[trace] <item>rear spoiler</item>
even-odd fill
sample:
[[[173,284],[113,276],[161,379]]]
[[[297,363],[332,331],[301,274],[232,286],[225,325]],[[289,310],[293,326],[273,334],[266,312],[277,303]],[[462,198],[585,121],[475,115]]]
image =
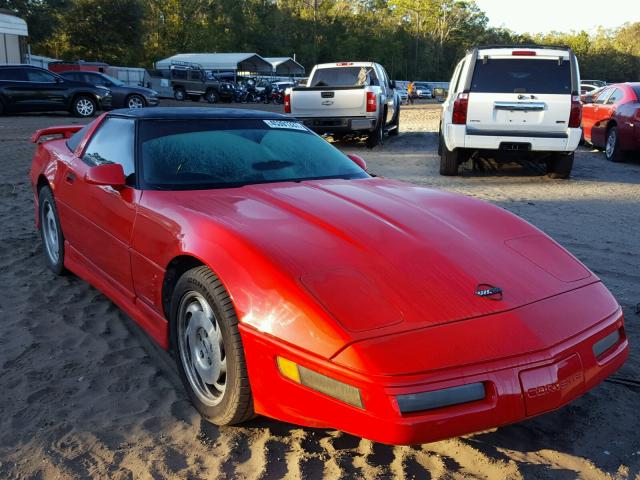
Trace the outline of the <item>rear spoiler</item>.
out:
[[[37,130],[31,137],[31,142],[36,143],[43,137],[45,137],[57,135],[61,135],[65,138],[69,138],[75,133],[82,129],[85,125],[68,125],[64,126],[58,126],[41,129]]]

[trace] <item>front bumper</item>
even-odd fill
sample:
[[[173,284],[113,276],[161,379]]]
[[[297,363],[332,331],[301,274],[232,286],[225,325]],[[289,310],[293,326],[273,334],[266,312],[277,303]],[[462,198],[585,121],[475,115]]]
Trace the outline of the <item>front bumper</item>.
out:
[[[386,444],[415,444],[436,441],[520,421],[561,407],[590,390],[622,366],[628,355],[628,343],[624,330],[622,313],[619,307],[614,313],[591,322],[592,327],[539,351],[472,364],[463,363],[433,371],[407,375],[372,375],[339,364],[340,355],[329,362],[240,324],[255,404],[256,412],[285,421],[313,427],[333,428]],[[362,409],[339,401],[286,379],[279,373],[275,359],[278,355],[359,389],[363,404]],[[483,384],[484,397],[466,403],[421,411],[403,412],[397,398],[472,384]],[[594,354],[594,345],[618,331],[619,339],[598,355]]]
[[[110,94],[106,95],[102,95],[97,97],[98,102],[100,110],[107,110],[111,108],[112,106],[112,96],[113,95]]]
[[[305,117],[295,117],[300,120],[310,129],[318,133],[344,133],[358,131],[372,131],[375,129],[377,118],[361,117],[329,117],[325,118]]]
[[[147,105],[145,106],[149,107],[158,106],[159,104],[159,100],[158,96],[146,96],[145,98]]]

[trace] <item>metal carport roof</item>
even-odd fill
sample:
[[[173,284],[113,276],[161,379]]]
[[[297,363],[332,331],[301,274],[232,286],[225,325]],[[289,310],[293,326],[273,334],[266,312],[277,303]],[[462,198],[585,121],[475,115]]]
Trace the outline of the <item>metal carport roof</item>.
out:
[[[162,60],[156,62],[154,67],[158,70],[165,70],[170,68],[172,62],[187,62],[199,64],[206,70],[223,71],[234,71],[262,73],[272,73],[273,65],[256,53],[185,53],[183,54],[177,54]]]
[[[22,19],[18,17],[8,14],[0,13],[0,34],[5,34],[23,36],[27,36],[28,34],[27,23]]]
[[[273,71],[277,74],[284,75],[301,74],[305,74],[305,68],[300,64],[290,57],[265,57],[265,60],[270,63],[273,67]]]

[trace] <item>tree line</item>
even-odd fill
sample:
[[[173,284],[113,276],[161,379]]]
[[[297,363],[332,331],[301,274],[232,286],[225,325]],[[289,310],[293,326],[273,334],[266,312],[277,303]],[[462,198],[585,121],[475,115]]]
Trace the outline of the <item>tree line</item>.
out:
[[[640,23],[626,24],[617,29],[588,32],[552,33],[543,35],[517,34],[507,29],[490,27],[486,15],[473,0],[0,0],[0,7],[12,11],[26,20],[29,28],[32,53],[67,60],[103,61],[113,65],[151,67],[154,61],[182,52],[255,52],[265,56],[293,56],[309,70],[315,63],[348,60],[369,60],[383,63],[393,79],[448,81],[456,63],[470,46],[482,44],[558,44],[571,46],[579,57],[582,77],[618,81],[640,81]]]

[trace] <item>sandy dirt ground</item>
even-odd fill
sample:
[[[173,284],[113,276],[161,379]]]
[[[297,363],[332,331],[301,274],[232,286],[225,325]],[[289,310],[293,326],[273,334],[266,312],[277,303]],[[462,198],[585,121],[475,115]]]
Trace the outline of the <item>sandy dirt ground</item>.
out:
[[[471,195],[506,208],[550,234],[599,275],[624,307],[632,352],[628,363],[611,379],[560,411],[514,425],[440,442],[410,447],[386,446],[331,430],[308,429],[260,417],[240,427],[219,428],[203,422],[188,400],[171,360],[102,294],[75,276],[57,278],[45,268],[41,244],[33,225],[33,205],[27,175],[34,147],[27,139],[36,128],[78,121],[62,115],[25,115],[0,119],[0,479],[107,478],[120,479],[203,478],[386,478],[597,479],[608,478],[640,480],[640,318],[633,311],[640,298],[640,158],[621,164],[608,163],[601,153],[580,147],[571,181],[548,180],[536,168],[515,166],[477,172],[468,167],[459,178],[444,178],[437,175],[437,105],[416,105],[402,109],[400,136],[387,140],[385,147],[368,150],[356,140],[337,143],[338,148],[365,156],[372,173]]]

